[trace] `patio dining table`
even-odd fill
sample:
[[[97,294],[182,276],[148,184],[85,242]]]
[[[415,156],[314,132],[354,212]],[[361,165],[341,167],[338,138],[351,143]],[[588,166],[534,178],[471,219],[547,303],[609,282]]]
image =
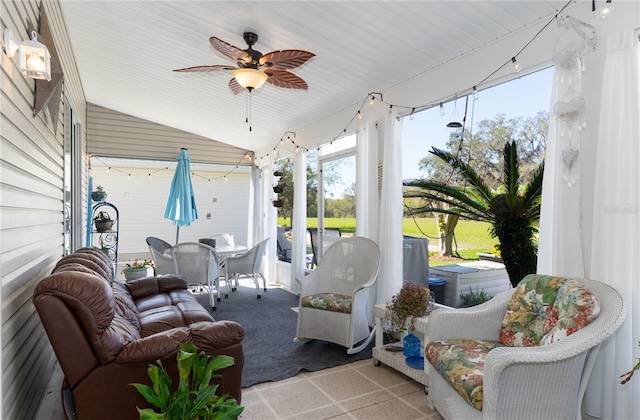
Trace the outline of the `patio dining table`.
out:
[[[224,277],[227,289],[224,297],[228,297],[230,286],[229,287],[227,267],[225,263],[226,257],[230,256],[241,255],[245,253],[248,249],[248,247],[241,245],[228,245],[216,246],[215,250],[218,255],[219,268],[222,269],[224,266]],[[220,297],[217,298],[220,300]],[[221,270],[218,271],[221,272]]]

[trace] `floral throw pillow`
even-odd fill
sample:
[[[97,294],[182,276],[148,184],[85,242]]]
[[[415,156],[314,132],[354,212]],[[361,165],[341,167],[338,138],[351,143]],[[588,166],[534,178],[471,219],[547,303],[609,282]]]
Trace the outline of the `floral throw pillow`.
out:
[[[521,281],[516,288],[511,299],[508,304],[507,311],[502,322],[499,340],[503,345],[520,347],[529,346],[537,346],[545,335],[557,324],[558,315],[555,305],[558,289],[566,282],[565,278],[531,274]]]
[[[557,311],[558,319],[555,326],[549,331],[545,335],[542,339],[542,344],[548,344],[563,339],[578,330],[587,325],[595,319],[600,312],[599,300],[595,294],[576,281],[572,280],[568,280],[558,291],[555,306]]]
[[[531,274],[525,277],[516,288],[508,306],[501,328],[499,342],[507,346],[534,346],[551,343],[567,336],[591,322],[599,314],[599,304],[596,296],[577,281],[558,277]]]

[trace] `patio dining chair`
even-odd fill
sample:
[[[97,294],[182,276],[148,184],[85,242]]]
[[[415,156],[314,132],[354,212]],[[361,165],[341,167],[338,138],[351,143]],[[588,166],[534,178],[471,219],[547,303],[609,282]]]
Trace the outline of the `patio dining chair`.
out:
[[[317,267],[318,263],[321,259],[318,246],[319,242],[318,228],[308,228],[313,255],[310,264],[308,264],[308,268],[313,268]],[[341,237],[341,232],[339,228],[324,228],[323,236],[337,237]]]
[[[238,287],[238,278],[243,275],[250,277],[255,283],[257,294],[257,298],[261,297],[258,277],[261,277],[263,282],[263,290],[267,292],[266,284],[266,280],[262,273],[260,268],[269,238],[262,241],[241,255],[227,257],[225,264],[225,275],[227,280],[227,287],[234,281],[236,286],[231,289],[234,290]]]
[[[291,262],[292,248],[291,244],[287,238],[285,232],[285,227],[278,225],[277,228],[277,247],[278,259],[285,262]]]
[[[171,251],[172,246],[163,240],[155,237],[147,237],[146,242],[148,245],[155,268],[155,275],[177,273],[177,269]]]
[[[216,309],[216,300],[214,296],[214,288],[217,293],[218,301],[220,297],[219,280],[219,266],[218,257],[214,248],[202,243],[196,242],[187,242],[174,245],[170,250],[175,262],[178,274],[182,274],[186,277],[188,285],[194,292],[207,291],[209,295],[209,299],[212,310]]]

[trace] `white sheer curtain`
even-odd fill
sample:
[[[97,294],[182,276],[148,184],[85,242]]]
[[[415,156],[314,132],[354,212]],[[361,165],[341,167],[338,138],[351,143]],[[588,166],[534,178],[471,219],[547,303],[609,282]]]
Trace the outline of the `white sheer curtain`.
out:
[[[562,35],[571,41],[556,47],[561,49],[573,45],[573,54],[556,54],[549,121],[543,182],[543,196],[541,210],[537,273],[578,278],[584,277],[584,267],[582,247],[581,218],[581,182],[569,176],[567,165],[563,159],[563,153],[576,157],[571,162],[571,176],[580,172],[581,132],[575,126],[583,121],[574,121],[570,124],[555,114],[556,104],[565,104],[579,96],[580,89],[581,57],[579,44],[572,44],[576,39],[571,37],[576,34],[571,30]]]
[[[356,235],[369,238],[378,243],[378,233],[379,205],[377,172],[378,162],[378,152],[377,131],[374,121],[369,121],[360,125],[356,140]],[[373,309],[373,304],[377,302],[377,290],[374,286],[369,293],[368,318],[371,324],[374,324]]]
[[[377,298],[377,303],[385,303],[402,288],[403,256],[402,227],[402,156],[401,152],[402,142],[402,121],[397,119],[397,115],[393,114],[385,118],[385,126],[381,204],[379,230],[379,244],[381,252],[381,262],[380,273],[378,277]]]
[[[298,288],[295,277],[303,278],[306,265],[306,223],[307,201],[307,151],[300,151],[295,154],[294,159],[294,171],[293,175],[294,189],[294,195],[292,223],[292,244],[294,245],[292,251],[291,274],[290,284],[292,289]],[[299,290],[291,290],[295,293]]]
[[[600,113],[600,127],[598,135],[595,173],[593,234],[590,277],[609,284],[616,288],[624,298],[628,313],[627,319],[619,331],[601,347],[597,363],[586,394],[585,407],[588,415],[606,419],[640,419],[640,376],[638,372],[628,384],[620,385],[620,375],[630,370],[640,355],[638,344],[640,340],[640,104],[640,42],[638,30],[610,35],[607,40]]]
[[[264,218],[262,217],[263,211],[263,204],[261,200],[262,192],[262,186],[261,179],[262,171],[256,166],[252,166],[251,171],[250,197],[249,204],[252,211],[250,212],[249,235],[248,247],[258,243],[264,238]]]
[[[378,222],[379,216],[378,212],[379,206],[377,170],[378,162],[378,151],[377,132],[374,121],[370,121],[361,125],[357,134],[356,161],[356,218],[357,222],[356,229],[356,235],[367,237],[377,242],[378,238]]]
[[[272,204],[273,191],[272,186],[277,182],[273,173],[273,166],[270,164],[262,168],[262,187],[263,195],[262,206],[263,214],[261,215],[265,221],[263,233],[263,238],[270,238],[265,253],[265,267],[263,272],[266,276],[267,282],[273,281],[277,278],[276,273],[276,266],[275,262],[277,259],[276,253],[277,229],[277,210]]]

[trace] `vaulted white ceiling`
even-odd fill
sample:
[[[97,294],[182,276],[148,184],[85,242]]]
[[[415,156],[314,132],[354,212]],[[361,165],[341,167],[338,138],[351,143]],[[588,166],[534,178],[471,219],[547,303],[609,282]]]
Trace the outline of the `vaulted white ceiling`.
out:
[[[442,90],[441,97],[467,87],[453,77],[439,75],[437,80],[424,78],[440,69],[451,68],[464,57],[475,56],[475,65],[465,65],[460,74],[487,74],[505,61],[495,61],[495,53],[481,54],[513,38],[518,39],[505,54],[515,54],[526,39],[554,17],[567,1],[549,1],[193,1],[65,1],[61,2],[87,101],[94,104],[260,153],[271,148],[288,131],[306,134],[296,141],[305,146],[327,140],[333,129],[347,125],[349,113],[358,108],[369,92],[393,93],[408,106],[422,105],[429,92]],[[232,72],[200,73],[175,73],[172,69],[205,64],[235,64],[211,48],[208,38],[215,36],[241,48],[247,48],[241,35],[246,31],[256,32],[260,38],[254,48],[264,53],[284,49],[300,49],[314,52],[317,56],[293,72],[308,82],[308,91],[284,89],[266,84],[251,95],[252,132],[245,121],[248,100],[244,94],[233,95],[227,87]],[[324,132],[309,127],[323,127],[325,121],[333,128]]]

